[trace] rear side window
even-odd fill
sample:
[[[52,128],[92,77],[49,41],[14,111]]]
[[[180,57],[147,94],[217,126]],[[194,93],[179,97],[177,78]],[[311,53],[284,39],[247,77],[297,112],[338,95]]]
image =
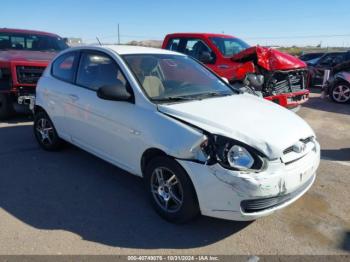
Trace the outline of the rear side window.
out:
[[[63,55],[59,57],[53,62],[52,69],[52,75],[57,78],[61,80],[69,82],[73,82],[74,80],[75,69],[77,62],[78,53],[76,52],[71,52]]]
[[[215,55],[213,51],[209,48],[207,44],[200,39],[198,39],[180,38],[182,39],[173,39],[169,42],[168,47],[167,49],[180,52],[188,55],[204,63],[208,63],[208,61],[204,61],[203,58],[204,55],[208,55],[212,56],[214,62],[215,58]]]
[[[172,38],[174,39],[170,39],[167,45],[166,49],[173,51],[178,51],[179,49],[179,47],[180,39],[176,38],[178,39]]]
[[[114,60],[107,55],[99,52],[87,52],[82,54],[78,71],[77,77],[76,84],[87,88],[96,91],[103,86],[111,86],[116,85],[121,83],[126,87],[126,80],[123,74]]]

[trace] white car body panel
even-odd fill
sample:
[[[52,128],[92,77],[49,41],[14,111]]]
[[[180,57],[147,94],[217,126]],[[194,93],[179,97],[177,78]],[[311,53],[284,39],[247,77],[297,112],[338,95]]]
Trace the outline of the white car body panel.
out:
[[[232,138],[252,146],[261,151],[271,159],[279,158],[285,149],[303,138],[314,136],[312,129],[298,116],[294,113],[284,108],[266,100],[248,94],[208,99],[189,103],[182,103],[170,105],[160,105],[158,110],[183,120],[214,134],[218,134]],[[274,121],[279,118],[278,122]]]
[[[123,71],[134,93],[135,103],[102,100],[96,96],[96,92],[63,82],[51,76],[51,65],[48,66],[38,84],[37,89],[36,106],[40,106],[47,112],[54,124],[60,137],[86,150],[91,153],[136,175],[142,176],[141,159],[144,152],[149,149],[156,148],[175,158],[187,172],[194,185],[202,214],[215,217],[238,220],[251,220],[270,213],[291,203],[304,194],[313,183],[320,158],[320,147],[316,141],[312,141],[303,152],[284,155],[283,151],[300,140],[315,135],[306,122],[292,112],[265,100],[248,95],[238,95],[172,104],[156,105],[149,101],[130,70],[119,55],[126,54],[165,54],[182,55],[171,51],[158,49],[127,46],[85,47],[72,48],[61,53],[77,50],[95,50],[103,52],[111,56]],[[227,170],[218,164],[210,165],[196,161],[200,158],[199,145],[207,138],[202,130],[212,134],[222,135],[242,142],[265,154],[268,159],[268,168],[260,172]],[[246,214],[241,210],[240,203],[244,200],[270,197],[292,193],[292,192],[306,185],[302,192],[288,201],[273,208],[254,214]]]

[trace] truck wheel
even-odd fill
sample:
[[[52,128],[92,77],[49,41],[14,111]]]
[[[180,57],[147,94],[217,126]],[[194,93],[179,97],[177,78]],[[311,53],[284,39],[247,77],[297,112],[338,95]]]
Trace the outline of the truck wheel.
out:
[[[346,103],[350,101],[350,84],[343,82],[338,82],[340,83],[335,84],[330,93],[330,96],[333,101],[339,103]]]
[[[0,94],[0,119],[7,119],[13,115],[14,111],[13,106],[11,100],[9,96],[5,94]]]
[[[195,191],[191,181],[185,170],[174,160],[168,157],[162,156],[155,158],[147,165],[144,176],[147,191],[154,207],[157,213],[169,222],[176,223],[185,223],[195,218],[199,213],[199,207]]]
[[[44,150],[51,151],[55,151],[61,148],[63,142],[59,137],[55,128],[51,120],[48,115],[44,112],[38,112],[34,117],[34,132],[36,139],[39,144]]]

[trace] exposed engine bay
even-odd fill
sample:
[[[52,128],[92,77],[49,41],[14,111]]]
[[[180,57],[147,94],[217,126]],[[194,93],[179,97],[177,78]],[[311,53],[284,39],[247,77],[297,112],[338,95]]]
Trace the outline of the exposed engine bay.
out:
[[[264,97],[277,95],[279,94],[296,92],[304,90],[306,88],[307,74],[307,69],[299,69],[287,71],[266,71],[268,70],[260,70],[261,74],[248,73],[243,81],[244,86],[252,92],[260,95]]]
[[[233,83],[238,82],[243,83],[244,87],[248,89],[248,92],[254,93],[260,96],[266,97],[302,91],[306,89],[307,73],[307,69],[305,63],[294,57],[274,49],[259,46],[255,47],[252,47],[232,57],[231,60],[242,63],[236,76],[232,81]]]

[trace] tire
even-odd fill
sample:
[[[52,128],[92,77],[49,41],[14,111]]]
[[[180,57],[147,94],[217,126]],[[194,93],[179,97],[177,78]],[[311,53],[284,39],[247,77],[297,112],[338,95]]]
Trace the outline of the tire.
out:
[[[165,156],[162,156],[152,159],[145,169],[144,179],[147,192],[154,207],[157,213],[166,220],[173,223],[179,224],[188,222],[195,218],[199,213],[199,207],[197,197],[192,182],[184,169],[174,160]],[[162,179],[164,183],[158,181]]]
[[[14,113],[14,109],[12,103],[12,102],[9,95],[5,94],[0,94],[0,119],[3,120],[10,118]]]
[[[339,103],[346,103],[350,102],[350,84],[345,82],[339,82],[335,84],[331,90],[330,95],[330,97],[334,102]]]
[[[36,113],[34,117],[34,127],[33,125],[34,130],[34,134],[37,141],[41,147],[45,150],[50,151],[54,151],[59,150],[62,146],[64,141],[60,139],[54,126],[51,120],[47,114],[45,112],[41,111],[41,112]]]

